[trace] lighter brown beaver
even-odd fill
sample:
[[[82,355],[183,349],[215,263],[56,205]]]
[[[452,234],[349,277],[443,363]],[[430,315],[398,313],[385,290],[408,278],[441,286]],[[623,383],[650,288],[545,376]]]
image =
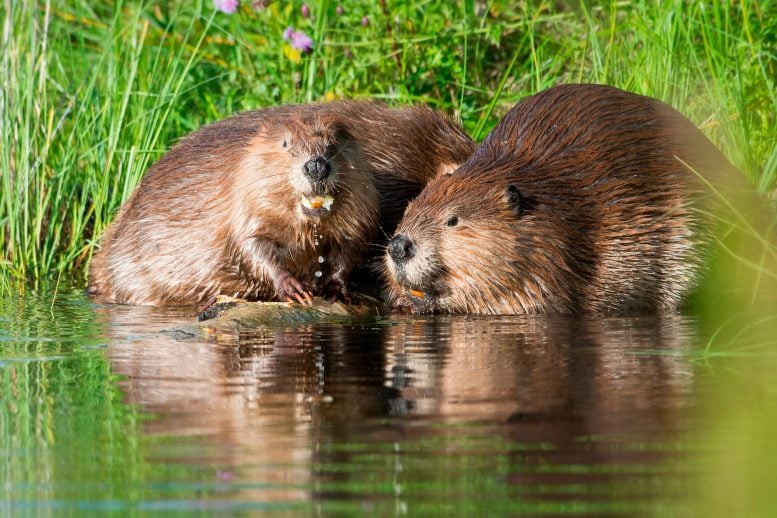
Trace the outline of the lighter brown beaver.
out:
[[[420,107],[396,109],[365,101],[341,101],[332,103],[284,106],[242,113],[203,127],[185,138],[151,167],[106,232],[90,266],[88,292],[102,302],[147,305],[199,304],[221,294],[256,300],[309,301],[314,294],[350,301],[348,275],[382,231],[392,233],[406,205],[434,175],[453,170],[470,155],[475,146],[458,125],[431,109]]]
[[[719,151],[687,118],[659,100],[600,85],[576,84],[555,87],[528,98],[514,106],[458,171],[433,179],[409,206],[384,259],[392,303],[419,311],[488,314],[519,314],[545,312],[613,313],[675,310],[697,283],[703,262],[705,238],[703,213],[712,201],[704,184],[722,176],[738,174]]]

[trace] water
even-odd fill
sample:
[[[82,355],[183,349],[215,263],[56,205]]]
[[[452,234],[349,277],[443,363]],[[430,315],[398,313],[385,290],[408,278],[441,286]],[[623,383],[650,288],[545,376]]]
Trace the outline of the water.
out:
[[[78,515],[109,510],[121,515],[193,510],[215,515],[276,511],[282,514],[428,515],[537,513],[598,515],[606,513],[671,515],[724,514],[737,503],[730,491],[739,490],[744,503],[731,509],[775,510],[773,496],[760,503],[757,488],[775,479],[767,459],[777,451],[771,441],[776,430],[773,341],[739,348],[727,342],[702,355],[711,334],[697,319],[682,316],[627,318],[515,317],[374,317],[343,324],[321,322],[211,334],[206,340],[179,330],[194,323],[192,311],[96,306],[77,291],[62,294],[2,300],[0,308],[0,432],[0,516]]]

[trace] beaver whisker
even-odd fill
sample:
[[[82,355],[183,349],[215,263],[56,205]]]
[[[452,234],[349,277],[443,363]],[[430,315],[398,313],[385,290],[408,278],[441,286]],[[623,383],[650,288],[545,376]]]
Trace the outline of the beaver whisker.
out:
[[[379,225],[378,228],[378,229],[388,241],[391,237],[385,230],[383,225]],[[387,243],[383,244],[384,249],[385,248],[387,248]]]

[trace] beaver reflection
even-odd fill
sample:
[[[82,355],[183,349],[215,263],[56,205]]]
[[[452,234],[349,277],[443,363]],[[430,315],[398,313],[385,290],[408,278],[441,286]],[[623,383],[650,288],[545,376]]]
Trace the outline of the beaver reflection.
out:
[[[693,374],[686,357],[677,353],[688,349],[692,344],[694,324],[682,317],[586,319],[550,316],[514,318],[455,317],[420,319],[409,318],[389,331],[386,344],[388,382],[400,391],[403,409],[408,417],[452,424],[471,423],[465,427],[433,428],[429,432],[438,435],[448,456],[465,458],[474,452],[460,448],[460,434],[484,437],[483,458],[501,456],[506,484],[538,485],[616,483],[619,478],[598,467],[609,466],[616,472],[621,468],[655,466],[672,454],[650,446],[676,439],[687,424],[686,411],[690,408]],[[535,496],[539,500],[567,498],[552,492]],[[563,473],[563,466],[583,466],[575,473]],[[468,469],[466,459],[461,462],[462,469]],[[562,467],[558,472],[547,468]],[[429,337],[419,342],[417,336]]]
[[[400,390],[409,413],[438,415],[448,421],[483,419],[504,421],[527,419],[532,415],[551,415],[585,417],[627,414],[637,410],[649,413],[631,417],[623,425],[636,425],[645,420],[666,419],[688,385],[691,374],[686,359],[664,352],[689,348],[693,324],[679,316],[631,318],[583,319],[564,316],[537,317],[469,318],[452,318],[409,319],[390,329],[386,342],[387,374],[390,384]],[[662,351],[658,354],[643,354],[647,351]],[[426,340],[417,340],[418,335],[426,335]]]
[[[666,354],[691,347],[693,323],[680,317],[583,320],[558,316],[481,318],[427,316],[403,318],[386,323],[316,324],[216,334],[212,343],[149,332],[132,340],[117,338],[108,351],[115,371],[125,376],[126,398],[158,416],[145,425],[148,433],[172,436],[195,435],[214,447],[212,463],[234,469],[240,479],[278,484],[275,489],[245,489],[247,498],[298,499],[341,497],[335,490],[310,492],[311,484],[351,482],[359,471],[322,469],[326,466],[348,466],[358,458],[349,445],[362,444],[377,456],[376,469],[385,469],[386,444],[411,450],[419,440],[436,439],[439,449],[425,454],[433,457],[455,454],[457,436],[463,433],[485,434],[496,445],[545,445],[549,448],[519,447],[495,453],[508,458],[509,482],[558,483],[564,476],[532,474],[526,467],[553,464],[614,465],[637,463],[653,465],[665,458],[657,453],[636,454],[610,447],[623,441],[667,441],[684,428],[684,417],[691,404],[692,372],[684,355]],[[409,468],[397,477],[421,476]],[[120,328],[112,309],[112,329]],[[471,423],[466,433],[457,423]],[[643,354],[657,349],[663,354]]]
[[[338,436],[361,419],[387,415],[389,402],[397,397],[397,391],[383,385],[384,359],[381,326],[373,329],[335,324],[299,325],[287,328],[261,328],[235,333],[216,333],[211,344],[170,329],[192,323],[192,316],[158,308],[118,306],[98,310],[105,321],[111,343],[107,351],[113,370],[123,378],[121,384],[127,403],[137,405],[155,416],[143,424],[146,434],[175,437],[196,437],[201,450],[188,447],[178,460],[185,463],[202,460],[222,470],[234,471],[237,480],[270,485],[265,489],[240,490],[241,498],[270,501],[307,500],[310,493],[303,488],[311,483],[310,463],[323,429]],[[190,454],[202,451],[206,459],[192,459]]]

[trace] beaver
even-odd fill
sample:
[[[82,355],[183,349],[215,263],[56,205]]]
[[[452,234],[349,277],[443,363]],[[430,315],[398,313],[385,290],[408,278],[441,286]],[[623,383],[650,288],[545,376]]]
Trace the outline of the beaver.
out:
[[[705,249],[705,215],[715,197],[705,185],[739,173],[693,123],[671,107],[655,99],[603,85],[571,84],[554,87],[525,99],[511,109],[464,164],[452,174],[434,178],[409,205],[384,258],[389,295],[395,306],[418,311],[488,314],[518,314],[548,312],[618,313],[674,310],[698,282]]]
[[[253,300],[310,301],[314,294],[350,301],[347,276],[382,228],[391,233],[406,205],[432,177],[456,168],[476,147],[459,126],[432,109],[420,106],[395,109],[367,101],[342,101],[328,103],[281,106],[245,112],[205,126],[183,139],[150,168],[107,230],[89,268],[88,292],[101,302],[143,305],[179,305],[203,303],[220,294]]]

